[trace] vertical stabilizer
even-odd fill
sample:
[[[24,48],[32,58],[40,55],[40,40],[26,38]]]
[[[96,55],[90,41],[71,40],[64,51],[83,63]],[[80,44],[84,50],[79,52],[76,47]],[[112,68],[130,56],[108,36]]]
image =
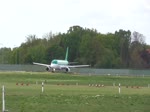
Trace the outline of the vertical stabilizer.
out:
[[[66,52],[65,60],[68,60],[68,46]]]

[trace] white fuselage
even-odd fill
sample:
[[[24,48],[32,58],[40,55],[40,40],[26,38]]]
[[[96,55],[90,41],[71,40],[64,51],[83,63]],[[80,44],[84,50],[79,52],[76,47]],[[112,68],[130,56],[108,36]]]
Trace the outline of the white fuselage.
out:
[[[54,59],[53,61],[52,59],[51,66],[51,67],[53,71],[58,70],[64,69],[64,67],[68,65],[68,61],[66,60],[58,60]]]

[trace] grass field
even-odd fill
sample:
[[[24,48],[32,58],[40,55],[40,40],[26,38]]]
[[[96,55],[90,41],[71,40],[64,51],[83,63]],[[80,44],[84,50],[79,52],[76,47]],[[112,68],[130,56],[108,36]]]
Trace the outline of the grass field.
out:
[[[57,73],[51,74],[52,73],[20,72],[0,72],[0,86],[5,85],[5,94],[6,108],[11,112],[150,112],[150,88],[148,88],[148,84],[150,84],[150,77],[116,76],[111,76],[83,75],[65,74],[61,73]],[[41,83],[43,82],[45,83],[44,88],[44,93],[41,92]],[[121,83],[121,94],[118,93],[118,84]],[[99,87],[99,85],[104,85],[104,87]],[[2,103],[0,100],[0,105],[2,105]],[[0,94],[2,97],[1,91]]]

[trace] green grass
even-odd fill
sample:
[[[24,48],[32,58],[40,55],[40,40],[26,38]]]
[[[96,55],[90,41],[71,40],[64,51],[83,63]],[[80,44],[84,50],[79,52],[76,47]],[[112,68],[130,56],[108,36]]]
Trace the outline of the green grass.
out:
[[[55,74],[47,73],[40,73],[32,72],[34,73],[26,72],[0,72],[0,86],[5,85],[5,91],[6,108],[11,112],[150,112],[150,88],[147,87],[150,82],[150,77],[144,77],[110,76],[102,76],[90,75],[92,76],[56,73]],[[102,84],[106,86],[100,87],[90,86],[89,88],[89,84]],[[44,93],[41,92],[41,82],[43,81],[45,82],[44,89]],[[121,94],[118,93],[118,84],[121,83]],[[114,82],[116,86],[112,86]],[[0,101],[0,105],[2,105],[1,99]],[[28,84],[29,82],[29,86],[25,85]],[[21,85],[22,82],[24,85]],[[18,85],[15,84],[18,83]],[[1,91],[0,94],[1,96]]]

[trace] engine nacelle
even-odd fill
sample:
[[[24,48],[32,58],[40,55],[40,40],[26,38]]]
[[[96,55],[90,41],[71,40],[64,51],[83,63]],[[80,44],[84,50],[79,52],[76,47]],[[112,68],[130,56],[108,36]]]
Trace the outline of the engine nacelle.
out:
[[[50,71],[50,68],[48,67],[47,66],[46,71]]]
[[[65,70],[67,71],[65,72],[70,72],[70,68],[67,67]]]

